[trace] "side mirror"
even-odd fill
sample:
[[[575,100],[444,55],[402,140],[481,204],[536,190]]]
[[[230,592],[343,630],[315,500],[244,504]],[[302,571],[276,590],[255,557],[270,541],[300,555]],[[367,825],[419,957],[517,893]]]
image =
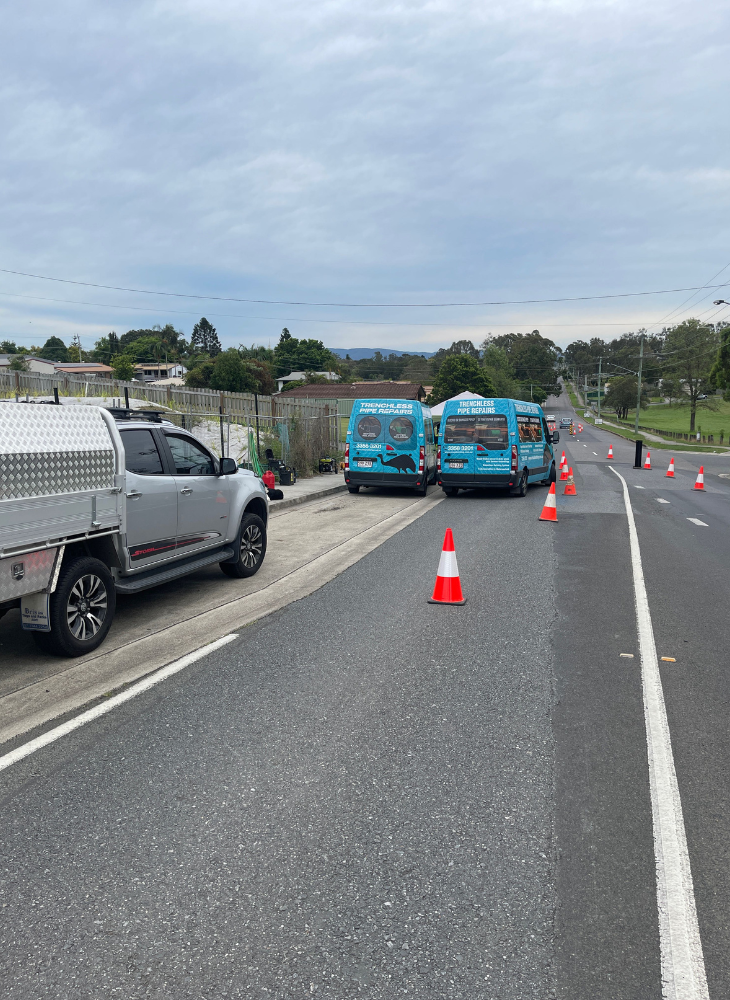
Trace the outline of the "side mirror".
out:
[[[237,473],[237,463],[233,458],[225,457],[220,460],[220,470],[219,475],[223,476],[235,474]]]
[[[558,431],[557,430],[553,432],[552,437],[552,442],[556,444],[559,442],[560,436]]]

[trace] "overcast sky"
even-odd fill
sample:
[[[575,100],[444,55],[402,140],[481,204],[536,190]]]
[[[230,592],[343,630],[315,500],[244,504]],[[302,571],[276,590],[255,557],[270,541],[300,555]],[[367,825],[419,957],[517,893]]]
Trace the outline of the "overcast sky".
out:
[[[730,7],[720,0],[508,1],[437,0],[433,2],[184,0],[120,4],[28,0],[4,7],[0,48],[0,268],[100,284],[236,298],[338,303],[431,303],[578,296],[702,285],[730,261]],[[678,309],[690,293],[570,304],[434,308],[365,308],[202,301],[100,290],[0,273],[0,336],[27,345],[79,333],[86,348],[106,332],[172,322],[187,335],[203,313],[216,325],[225,345],[275,342],[284,324],[297,336],[316,336],[332,347],[438,348],[457,338],[537,328],[563,345],[579,337],[609,337],[672,317],[713,314],[712,298],[730,297],[730,289],[705,293]]]

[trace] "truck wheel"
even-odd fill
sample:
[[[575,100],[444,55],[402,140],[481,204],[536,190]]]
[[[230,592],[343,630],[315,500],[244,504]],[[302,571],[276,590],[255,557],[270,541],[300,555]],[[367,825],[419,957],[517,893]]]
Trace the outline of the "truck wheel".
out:
[[[359,484],[355,486],[348,486],[348,492],[351,494],[355,494],[359,493],[360,488]]]
[[[104,641],[112,622],[116,604],[116,593],[112,576],[106,565],[96,558],[84,556],[73,560],[63,568],[55,592],[50,596],[49,609],[50,632],[33,632],[37,644],[44,652],[71,657],[81,656],[96,649]]]
[[[512,491],[511,490],[513,496],[524,497],[527,495],[528,483],[528,470],[524,469],[519,480],[516,488]]]
[[[244,578],[252,576],[258,571],[265,557],[267,541],[266,536],[266,528],[262,519],[258,515],[247,513],[243,515],[236,543],[237,556],[234,560],[219,563],[221,570],[230,577],[237,578]]]
[[[442,490],[446,496],[455,496],[458,494],[459,488],[454,486],[448,485],[442,485]]]
[[[556,481],[556,474],[555,465],[556,464],[552,463],[548,477],[540,482],[540,485],[545,486],[549,486]]]

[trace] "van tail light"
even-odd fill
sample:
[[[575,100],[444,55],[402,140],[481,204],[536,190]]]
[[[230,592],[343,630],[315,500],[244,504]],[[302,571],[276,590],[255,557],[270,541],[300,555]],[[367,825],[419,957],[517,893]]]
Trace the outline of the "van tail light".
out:
[[[442,447],[438,446],[437,451],[437,471],[440,475],[441,471],[441,448]]]
[[[345,472],[349,471],[350,467],[349,457],[350,449],[350,444],[346,442],[345,449]]]
[[[514,443],[511,448],[511,470],[512,474],[516,474],[518,467],[518,451],[517,447]]]
[[[419,474],[422,474],[424,470],[425,460],[425,447],[421,445],[419,452]]]

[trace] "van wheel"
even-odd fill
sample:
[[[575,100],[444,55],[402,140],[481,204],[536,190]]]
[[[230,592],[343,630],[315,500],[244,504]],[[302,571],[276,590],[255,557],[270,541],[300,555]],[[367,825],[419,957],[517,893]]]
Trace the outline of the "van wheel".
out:
[[[443,491],[446,496],[454,496],[458,495],[459,487],[443,485],[442,488]]]
[[[428,487],[428,476],[426,475],[422,484],[415,487],[415,494],[425,497],[427,495]]]
[[[358,486],[348,486],[348,492],[352,494],[356,494],[359,493],[360,488],[359,484]]]
[[[111,625],[116,606],[116,593],[112,576],[106,565],[98,559],[84,556],[73,560],[62,571],[55,592],[50,596],[49,609],[50,632],[34,632],[32,636],[41,650],[55,655],[75,657],[83,655],[96,649],[105,639]]]
[[[257,515],[249,513],[243,515],[238,535],[235,543],[237,554],[233,561],[223,562],[219,564],[224,574],[236,578],[246,578],[254,575],[259,569],[265,557],[267,541],[266,536],[266,528],[262,519]]]
[[[512,496],[524,497],[527,495],[528,483],[528,470],[524,468],[517,486],[512,492]]]

